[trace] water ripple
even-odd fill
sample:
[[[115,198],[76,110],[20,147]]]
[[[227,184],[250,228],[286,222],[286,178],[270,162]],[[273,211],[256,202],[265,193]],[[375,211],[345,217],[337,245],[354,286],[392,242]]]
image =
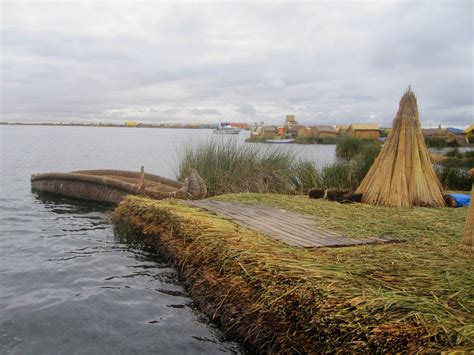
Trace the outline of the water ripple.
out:
[[[106,167],[131,170],[139,167],[134,158],[150,154],[132,154],[133,159],[122,165],[127,160],[116,144],[127,138],[127,147],[145,147],[161,154],[170,146],[171,139],[154,130],[136,132],[107,129],[107,139],[103,139],[104,130],[72,128],[18,127],[0,126],[2,140],[0,166],[2,189],[0,206],[0,354],[73,354],[220,353],[241,352],[237,345],[229,341],[197,311],[179,281],[175,270],[166,260],[138,245],[128,243],[125,238],[115,235],[110,220],[111,207],[30,192],[30,174],[38,172],[75,170]],[[151,167],[158,157],[154,157],[144,164]],[[99,157],[94,161],[88,157]]]

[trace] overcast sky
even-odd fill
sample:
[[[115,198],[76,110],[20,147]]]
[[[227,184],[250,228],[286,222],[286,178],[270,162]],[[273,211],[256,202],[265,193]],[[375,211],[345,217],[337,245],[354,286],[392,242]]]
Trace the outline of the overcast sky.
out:
[[[409,84],[417,94],[422,126],[442,125],[463,127],[473,123],[473,6],[471,1],[427,2],[300,2],[164,3],[106,1],[98,2],[1,2],[1,120],[18,121],[91,121],[204,122],[232,121],[282,123],[286,114],[295,114],[302,124],[376,123],[390,125],[397,111],[399,100]]]

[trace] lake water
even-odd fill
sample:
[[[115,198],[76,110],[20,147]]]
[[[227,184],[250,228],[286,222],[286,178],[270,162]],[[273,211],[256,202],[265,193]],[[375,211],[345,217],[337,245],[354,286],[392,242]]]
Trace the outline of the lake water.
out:
[[[85,202],[41,196],[31,192],[29,181],[31,173],[105,168],[129,170],[139,170],[140,165],[145,165],[146,171],[174,179],[176,157],[183,144],[209,139],[214,135],[210,130],[27,126],[0,126],[0,354],[60,354],[233,353],[243,352],[238,344],[226,339],[221,332],[193,307],[193,303],[178,281],[176,271],[163,258],[142,246],[133,244],[115,235],[109,217],[112,209]],[[293,149],[300,157],[314,160],[319,166],[332,162],[335,156],[335,146],[311,145],[307,146],[279,146],[274,149]],[[248,132],[243,132],[237,137],[222,137],[219,139],[238,139],[242,144]]]

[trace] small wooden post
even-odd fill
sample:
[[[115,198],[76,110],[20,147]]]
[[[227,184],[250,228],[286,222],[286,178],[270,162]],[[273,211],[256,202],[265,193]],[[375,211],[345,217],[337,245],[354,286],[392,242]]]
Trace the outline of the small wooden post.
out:
[[[143,193],[143,192],[145,188],[145,176],[144,167],[142,164],[141,169],[141,171],[139,183],[139,193]]]
[[[470,204],[467,216],[467,219],[464,232],[464,237],[459,246],[462,250],[474,252],[474,205],[473,207],[474,201],[474,183],[471,192],[471,197]],[[469,170],[469,174],[474,178],[474,169]]]

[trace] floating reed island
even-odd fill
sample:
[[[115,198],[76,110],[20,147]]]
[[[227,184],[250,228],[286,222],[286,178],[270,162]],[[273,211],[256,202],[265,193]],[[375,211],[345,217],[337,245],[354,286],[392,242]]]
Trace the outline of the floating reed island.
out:
[[[186,171],[184,182],[180,182],[144,172],[143,165],[140,172],[117,170],[85,170],[66,173],[55,173],[33,174],[31,180],[33,190],[90,201],[110,203],[118,203],[129,194],[145,196],[156,199],[164,199],[170,197],[184,199],[197,199],[204,198],[207,193],[206,185],[195,169],[190,169]]]
[[[442,188],[435,174],[421,132],[415,95],[409,88],[403,96],[388,140],[355,193],[317,189],[310,190],[309,196],[245,193],[224,195],[201,201],[183,201],[172,199],[156,201],[140,197],[128,197],[120,203],[114,214],[117,233],[139,240],[166,255],[176,264],[186,287],[198,307],[221,327],[228,336],[237,339],[252,352],[259,353],[417,353],[448,351],[474,351],[474,333],[473,206],[468,209],[445,208]],[[341,204],[319,198],[325,195],[337,201],[366,203]],[[214,172],[216,167],[210,163],[208,171]]]
[[[219,196],[213,200],[270,207],[305,215],[316,223],[351,238],[390,237],[400,242],[327,248],[306,248],[288,245],[255,230],[181,200],[154,201],[146,198],[128,197],[115,210],[116,232],[138,239],[168,256],[177,266],[184,284],[198,307],[221,327],[227,335],[237,339],[254,353],[319,353],[354,352],[367,353],[390,352],[422,352],[450,350],[474,350],[474,277],[472,255],[458,248],[466,221],[466,209],[376,206],[369,204],[341,204],[320,199],[316,200],[303,196],[246,193]]]

